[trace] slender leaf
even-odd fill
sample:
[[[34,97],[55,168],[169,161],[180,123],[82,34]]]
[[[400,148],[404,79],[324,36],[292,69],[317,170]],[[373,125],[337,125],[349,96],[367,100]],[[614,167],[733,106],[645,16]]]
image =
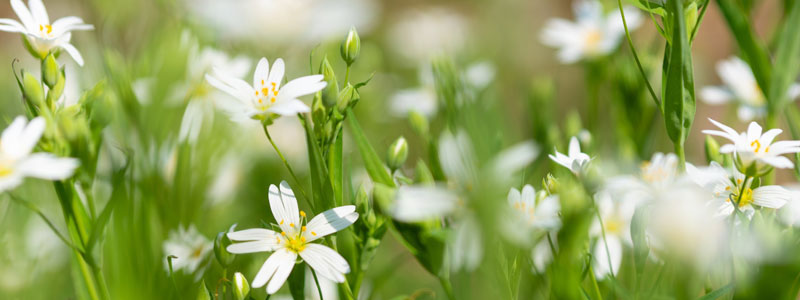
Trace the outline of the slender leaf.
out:
[[[747,61],[751,67],[759,85],[764,91],[769,91],[771,68],[770,59],[765,47],[756,39],[755,34],[750,25],[748,14],[737,5],[736,1],[724,0],[717,0],[720,9],[742,52],[743,59]]]
[[[343,140],[341,129],[328,153],[328,166],[330,183],[333,191],[334,200],[335,206],[343,206],[343,155],[342,151],[343,147]]]
[[[668,7],[670,11],[672,42],[669,46],[668,59],[666,69],[666,76],[664,101],[664,116],[669,137],[677,145],[683,145],[693,122],[695,109],[695,102],[691,52],[691,46],[689,42],[682,1],[669,1]]]
[[[779,35],[774,68],[772,71],[771,83],[767,94],[768,104],[772,111],[780,110],[783,105],[786,101],[787,92],[790,86],[797,76],[800,71],[800,35],[796,32],[800,25],[800,1],[795,1],[792,5],[789,13]]]
[[[347,109],[347,118],[354,138],[361,154],[366,169],[371,179],[376,182],[386,185],[390,187],[395,187],[395,184],[385,166],[364,134],[351,109]]]
[[[700,300],[711,300],[720,298],[720,297],[734,289],[734,285],[731,283],[709,293],[697,299]]]

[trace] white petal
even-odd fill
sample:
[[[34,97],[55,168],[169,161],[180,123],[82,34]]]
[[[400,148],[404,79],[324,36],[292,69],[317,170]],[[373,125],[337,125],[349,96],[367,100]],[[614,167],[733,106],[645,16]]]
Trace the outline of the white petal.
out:
[[[184,141],[194,145],[197,140],[202,127],[204,111],[202,107],[203,103],[200,101],[191,101],[187,107],[182,118],[181,125],[179,131],[179,141]]]
[[[261,58],[258,63],[253,76],[253,86],[257,91],[260,87],[269,85],[269,81],[267,81],[269,74],[269,64],[267,58]]]
[[[18,173],[12,173],[5,176],[0,177],[0,193],[4,192],[5,191],[10,190],[20,185],[23,181],[23,177]]]
[[[281,99],[276,103],[268,109],[268,111],[274,113],[285,116],[291,116],[295,115],[299,113],[303,113],[310,112],[310,109],[305,103],[298,99]]]
[[[66,43],[59,46],[63,49],[74,59],[79,66],[83,66],[84,62],[84,61],[80,53],[73,45],[69,43]]]
[[[23,33],[27,33],[27,30],[24,25],[15,20],[3,18],[0,18],[0,31],[12,32]]]
[[[276,83],[276,87],[280,87],[284,74],[285,70],[285,66],[284,62],[281,58],[277,58],[274,62],[272,67],[269,73],[268,82],[272,83]]]
[[[347,262],[339,253],[328,247],[317,244],[307,244],[305,249],[300,254],[304,261],[318,273],[319,275],[335,282],[342,283],[345,279],[344,274],[350,273],[350,268]]]
[[[469,216],[464,218],[458,223],[454,225],[454,240],[447,246],[450,254],[451,264],[452,270],[457,271],[462,270],[471,271],[477,268],[481,261],[483,253],[482,243],[480,227],[474,217]]]
[[[321,75],[311,75],[293,79],[295,80],[290,81],[279,90],[279,97],[282,98],[290,99],[314,93],[323,89],[327,83],[322,81],[324,77]]]
[[[700,92],[700,97],[705,103],[714,105],[726,103],[733,99],[734,96],[731,91],[724,87],[718,87],[704,87]]]
[[[779,168],[792,168],[794,165],[791,160],[785,157],[781,156],[775,156],[773,157],[764,157],[760,158],[761,161],[774,167]]]
[[[250,241],[270,239],[276,238],[278,234],[274,231],[262,228],[251,228],[253,229],[248,229],[226,233],[228,238],[233,241]]]
[[[513,146],[500,152],[495,158],[492,163],[493,164],[495,173],[501,176],[510,175],[521,169],[525,168],[529,164],[538,156],[539,150],[533,141],[526,141]]]
[[[521,201],[528,207],[534,207],[536,199],[535,190],[530,184],[526,184],[523,188],[521,194]]]
[[[29,0],[28,4],[31,13],[35,21],[41,24],[50,24],[49,17],[43,4],[41,0]]]
[[[747,134],[747,139],[748,141],[752,141],[761,137],[762,131],[762,127],[756,122],[751,122],[748,127]]]
[[[10,1],[12,8],[17,15],[24,26],[30,31],[35,31],[39,24],[36,23],[27,7],[21,0],[12,0]]]
[[[44,132],[46,125],[45,120],[41,117],[34,118],[29,124],[24,116],[17,116],[14,120],[3,132],[0,138],[0,149],[6,155],[13,160],[22,158],[30,153],[38,142]]]
[[[79,164],[79,160],[72,158],[60,158],[48,153],[34,153],[20,162],[17,167],[19,172],[27,176],[50,180],[62,180],[71,177]]]
[[[281,184],[281,189],[274,185],[270,185],[269,192],[269,203],[274,217],[281,229],[289,233],[293,233],[299,231],[300,227],[299,220],[299,214],[296,200],[292,194],[284,193],[284,181]],[[286,189],[291,192],[287,185]]]
[[[334,233],[350,226],[357,220],[359,215],[355,210],[355,206],[351,205],[347,205],[331,209],[319,214],[309,221],[306,226],[306,230],[304,234],[308,242],[312,241],[324,236]]]
[[[609,273],[616,274],[619,270],[619,265],[620,267],[623,252],[622,245],[619,239],[613,235],[606,235],[605,244],[603,241],[602,236],[596,243],[593,252],[594,269],[595,275],[599,281],[602,279]]]
[[[285,281],[294,266],[297,254],[291,251],[284,249],[280,249],[272,254],[265,262],[253,280],[252,285],[253,288],[259,288],[268,283],[267,290],[268,294],[273,294],[278,291]]]
[[[403,186],[398,189],[395,201],[390,209],[390,214],[396,219],[403,222],[416,222],[428,220],[446,215],[452,212],[455,208],[459,198],[453,193],[446,189],[438,187],[412,186]]]
[[[570,140],[568,152],[568,156],[571,158],[576,158],[581,152],[580,148],[580,144],[577,138],[573,136]]]
[[[519,190],[515,188],[512,187],[509,192],[507,198],[509,205],[513,207],[516,204],[521,203],[521,194]]]
[[[234,254],[241,254],[273,251],[281,247],[279,245],[277,242],[277,237],[272,239],[252,241],[239,243],[235,243],[230,245],[226,248],[227,251]]]
[[[763,186],[755,189],[752,194],[753,198],[753,203],[760,206],[777,209],[783,207],[787,202],[792,200],[793,194],[786,189],[780,186],[774,185],[769,186]]]

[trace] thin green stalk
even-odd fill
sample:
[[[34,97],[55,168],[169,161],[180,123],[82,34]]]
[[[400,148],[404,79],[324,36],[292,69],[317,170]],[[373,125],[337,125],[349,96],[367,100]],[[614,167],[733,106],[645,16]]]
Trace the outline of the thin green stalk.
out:
[[[349,81],[349,78],[351,66],[348,64],[346,67],[346,72],[344,80],[344,84],[346,85]]]
[[[456,299],[453,293],[452,287],[450,282],[449,279],[438,276],[441,285],[445,292],[449,300],[454,300]]]
[[[320,300],[324,300],[322,291],[316,274],[313,268],[308,268],[311,270],[313,278],[315,282],[319,296],[319,298]]]
[[[627,40],[630,48],[633,55],[638,68],[643,79],[653,100],[657,107],[661,110],[662,108],[661,103],[650,83],[646,73],[640,61],[639,57],[635,48],[632,41],[625,16],[621,0],[618,0],[619,11],[620,11]]]
[[[92,300],[98,300],[103,299],[98,292],[97,284],[92,269],[78,250],[73,250],[73,252],[79,265],[80,271],[86,285],[87,291],[89,295]]]
[[[595,276],[593,268],[590,263],[588,274],[589,272],[590,279],[592,283],[593,292],[594,292],[598,300],[602,300],[602,295],[600,291],[598,283]]]
[[[273,147],[275,151],[279,156],[285,166],[295,182],[296,185],[295,189],[299,190],[303,196],[304,199],[308,199],[300,181],[296,175],[292,168],[282,153],[279,149],[277,145],[273,140],[269,132],[266,124],[262,124],[263,129],[266,136],[270,143]]]
[[[32,211],[40,217],[46,224],[57,236],[60,239],[69,247],[75,250],[80,252],[80,250],[64,236],[46,216],[32,203],[17,197],[13,193],[8,193],[9,197],[15,202],[22,205]]]
[[[685,156],[685,147],[683,142],[682,141],[674,144],[675,152],[679,159],[679,163],[678,166],[681,171],[685,168],[685,161],[686,163]]]
[[[690,38],[690,42],[694,42],[693,41],[696,35],[704,17],[708,7],[710,4],[710,0],[709,0],[702,8],[691,34]]]

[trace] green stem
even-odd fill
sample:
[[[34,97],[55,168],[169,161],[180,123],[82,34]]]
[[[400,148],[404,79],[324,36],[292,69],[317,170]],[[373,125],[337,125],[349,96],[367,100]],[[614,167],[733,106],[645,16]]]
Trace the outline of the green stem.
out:
[[[641,63],[636,50],[633,44],[628,27],[625,16],[621,0],[618,0],[618,4],[620,13],[622,18],[623,24],[625,30],[626,38],[638,68],[643,79],[648,89],[648,91],[655,103],[657,107],[661,110],[662,108],[661,103],[650,83],[646,73]]]
[[[313,268],[308,268],[311,270],[313,278],[315,282],[319,296],[319,298],[320,300],[324,300],[323,297],[323,295],[320,284],[319,283],[318,278]]]
[[[296,175],[292,168],[282,153],[279,149],[277,145],[273,140],[269,132],[266,124],[262,124],[263,129],[268,140],[273,147],[275,151],[279,156],[285,166],[293,179],[295,181],[296,187],[295,189],[299,190],[303,196],[304,199],[308,199],[300,181]],[[311,203],[311,201],[308,202]]]
[[[346,72],[344,80],[344,83],[345,85],[350,82],[349,81],[350,70],[351,68],[349,64],[348,64],[346,68]]]
[[[17,197],[13,193],[8,193],[9,197],[14,201],[24,206],[32,211],[40,217],[46,224],[57,236],[60,239],[69,247],[75,250],[80,251],[75,245],[68,240],[42,212],[32,203]]]
[[[450,282],[449,279],[440,276],[439,279],[441,285],[447,296],[449,300],[454,300],[456,299],[453,293],[452,287]]]
[[[674,145],[675,149],[675,153],[678,157],[679,158],[679,162],[678,166],[680,170],[684,170],[685,168],[685,161],[686,163],[685,154],[685,148],[682,141],[680,142],[676,142]]]
[[[73,252],[79,265],[80,272],[83,278],[86,285],[87,291],[89,295],[92,300],[98,300],[102,299],[99,294],[95,277],[93,275],[93,270],[86,261],[79,251],[73,249]]]
[[[593,268],[590,263],[589,267],[589,271],[588,271],[592,285],[593,291],[596,297],[596,299],[602,300],[602,295],[600,291],[598,283],[595,276]]]

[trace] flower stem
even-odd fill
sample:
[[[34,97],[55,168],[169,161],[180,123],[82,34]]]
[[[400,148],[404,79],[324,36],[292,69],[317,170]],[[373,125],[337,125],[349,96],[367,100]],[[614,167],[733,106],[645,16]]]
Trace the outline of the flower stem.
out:
[[[680,170],[684,170],[685,168],[685,161],[686,163],[685,154],[685,148],[682,140],[679,142],[674,143],[675,153],[679,158],[679,162],[678,166]]]
[[[318,295],[319,293],[319,298],[320,300],[324,300],[323,298],[323,294],[321,290],[321,287],[318,280],[316,273],[313,268],[308,268],[311,270],[313,278],[315,282],[317,289]]]
[[[279,149],[277,145],[273,140],[269,132],[266,124],[262,124],[263,129],[266,136],[269,141],[287,169],[290,174],[295,182],[296,186],[296,189],[300,190],[301,194],[302,194],[304,199],[308,199],[300,181],[294,172],[292,168],[282,153]],[[311,201],[308,202],[311,203]]]
[[[618,5],[622,20],[625,31],[626,38],[638,68],[643,80],[645,83],[649,93],[659,110],[663,110],[662,109],[661,103],[650,83],[646,73],[641,63],[635,48],[632,41],[625,16],[621,0],[618,0]]]
[[[450,282],[449,279],[439,276],[439,279],[440,283],[446,294],[448,299],[452,300],[456,299],[453,293],[452,287]]]
[[[344,80],[344,84],[346,85],[349,81],[350,70],[351,68],[349,64],[348,64],[346,68],[346,72]]]

